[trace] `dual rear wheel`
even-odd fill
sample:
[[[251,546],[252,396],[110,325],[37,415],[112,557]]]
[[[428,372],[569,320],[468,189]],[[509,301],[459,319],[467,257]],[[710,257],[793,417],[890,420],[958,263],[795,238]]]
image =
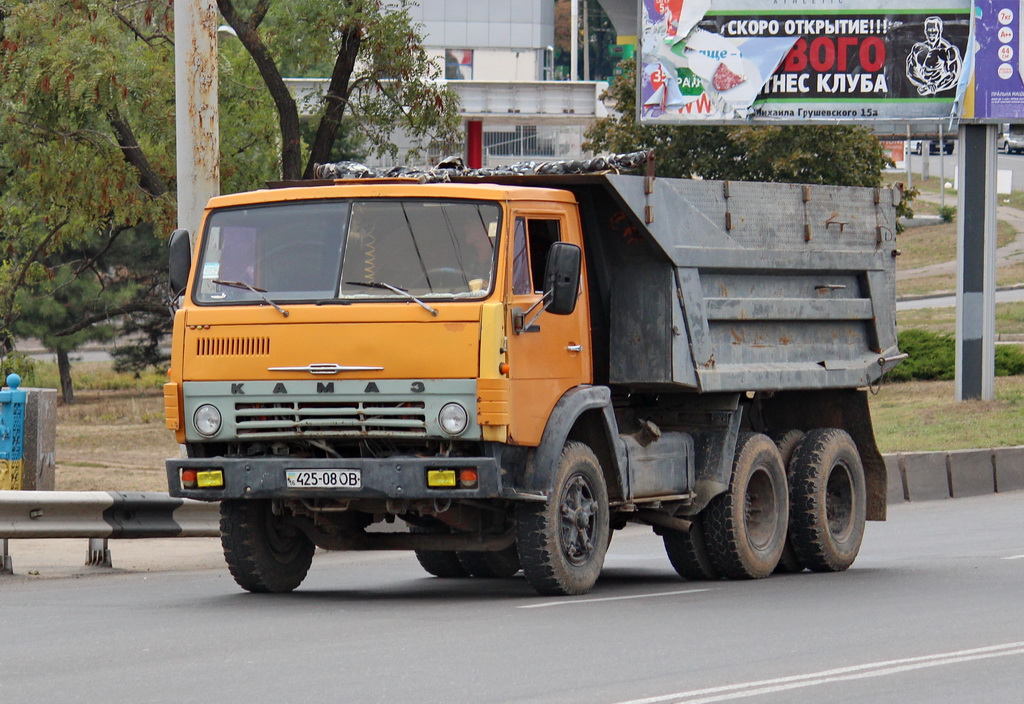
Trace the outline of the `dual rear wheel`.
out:
[[[686,579],[703,580],[720,578],[749,579],[766,577],[774,571],[791,572],[807,569],[821,572],[846,570],[854,561],[861,545],[865,525],[866,495],[863,467],[855,443],[845,431],[829,428],[788,433],[776,442],[762,434],[742,433],[738,442],[729,489],[712,500],[704,511],[693,519],[689,532],[668,531],[664,536],[665,549],[675,570]]]

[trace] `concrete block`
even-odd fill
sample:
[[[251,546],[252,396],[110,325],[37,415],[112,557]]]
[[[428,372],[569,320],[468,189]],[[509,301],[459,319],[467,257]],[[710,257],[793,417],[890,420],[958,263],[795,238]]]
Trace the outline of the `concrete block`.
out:
[[[946,462],[946,452],[920,452],[918,453],[906,453],[901,456],[903,463],[903,471],[906,482],[906,495],[908,501],[920,501],[950,498],[949,483]]]
[[[57,389],[25,388],[26,396],[24,442],[24,460],[22,486],[22,490],[53,491],[55,487],[55,459],[57,408]]]
[[[963,450],[951,451],[947,453],[947,464],[951,498],[957,498],[990,494],[995,492],[995,473],[993,467],[992,452],[991,448],[981,450]]]
[[[901,503],[906,501],[905,485],[902,465],[899,454],[888,454],[882,456],[887,470],[887,503],[892,504]]]
[[[1001,448],[993,450],[996,475],[996,489],[999,493],[1017,490],[1024,490],[1024,447],[1012,447],[1010,448]]]

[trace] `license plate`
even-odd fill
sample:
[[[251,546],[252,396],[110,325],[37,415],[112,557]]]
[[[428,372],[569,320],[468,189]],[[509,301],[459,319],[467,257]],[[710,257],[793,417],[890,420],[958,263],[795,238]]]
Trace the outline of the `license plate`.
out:
[[[288,488],[340,488],[357,489],[361,488],[361,470],[355,469],[341,469],[321,470],[299,469],[297,470],[286,470],[286,483]]]

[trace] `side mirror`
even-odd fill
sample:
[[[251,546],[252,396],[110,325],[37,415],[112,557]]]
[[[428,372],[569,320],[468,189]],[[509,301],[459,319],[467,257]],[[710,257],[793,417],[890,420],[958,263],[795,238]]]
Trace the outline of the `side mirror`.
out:
[[[171,235],[169,241],[169,281],[172,297],[176,298],[183,292],[187,285],[188,279],[190,273],[192,253],[189,232],[183,229],[177,229]]]
[[[556,242],[551,245],[547,258],[544,277],[544,289],[545,297],[550,296],[549,303],[546,308],[547,312],[556,315],[570,315],[575,309],[580,285],[582,252],[578,245],[562,242]]]

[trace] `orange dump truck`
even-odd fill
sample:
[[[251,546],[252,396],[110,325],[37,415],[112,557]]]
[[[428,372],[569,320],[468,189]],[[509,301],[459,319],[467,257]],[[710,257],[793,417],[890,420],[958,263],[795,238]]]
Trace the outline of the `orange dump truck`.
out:
[[[689,579],[762,578],[777,570],[843,571],[857,557],[866,521],[885,519],[886,476],[874,439],[864,391],[899,360],[894,325],[894,241],[897,194],[893,190],[678,180],[610,174],[457,178],[445,184],[398,179],[307,182],[211,199],[193,246],[184,230],[171,238],[171,282],[183,297],[175,318],[170,382],[165,386],[166,419],[188,456],[166,460],[171,495],[221,503],[223,545],[229,569],[241,588],[258,592],[289,592],[305,578],[315,549],[413,549],[425,570],[439,577],[524,577],[542,594],[585,594],[598,578],[613,531],[631,522],[653,526],[678,574]]]

